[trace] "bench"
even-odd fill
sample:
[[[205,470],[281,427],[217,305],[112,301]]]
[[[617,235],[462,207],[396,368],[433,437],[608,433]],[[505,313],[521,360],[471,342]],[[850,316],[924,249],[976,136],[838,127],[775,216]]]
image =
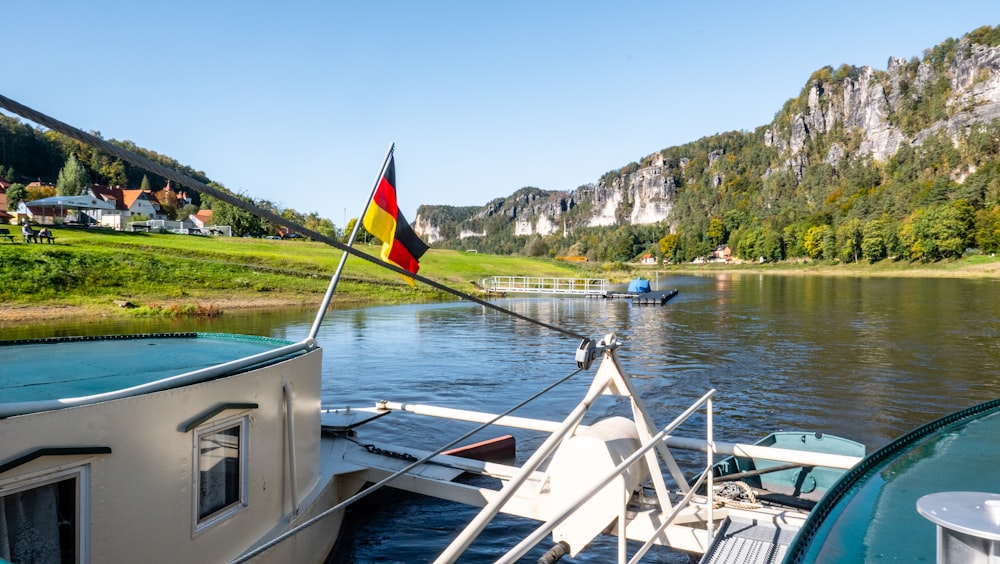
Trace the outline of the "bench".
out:
[[[50,243],[54,243],[55,238],[52,234],[46,235],[36,234],[35,238],[36,242],[39,242],[39,240],[45,240],[45,242]]]
[[[0,229],[0,238],[6,239],[12,243],[14,242],[14,238],[13,237],[10,233],[9,229],[5,228],[1,228],[3,229]]]

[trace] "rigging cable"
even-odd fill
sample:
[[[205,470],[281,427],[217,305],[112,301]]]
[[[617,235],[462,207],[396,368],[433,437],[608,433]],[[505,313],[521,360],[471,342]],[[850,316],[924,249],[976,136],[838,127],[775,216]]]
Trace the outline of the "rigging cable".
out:
[[[512,311],[462,291],[432,280],[371,256],[341,242],[298,224],[270,211],[259,207],[234,195],[210,186],[149,159],[108,142],[21,104],[0,94],[0,107],[47,128],[103,151],[124,161],[183,186],[225,202],[237,208],[305,235],[314,240],[325,243],[344,252],[401,275],[417,280],[436,289],[493,310],[580,340],[586,339],[583,335]]]
[[[441,447],[400,469],[351,497],[324,511],[280,535],[233,560],[231,564],[239,564],[249,560],[336,512],[343,509],[380,489],[392,481],[420,465],[428,462],[432,458],[441,454],[471,436],[483,430],[502,418],[507,416],[550,391],[583,371],[583,367],[577,369],[556,381],[502,413],[478,426]]]

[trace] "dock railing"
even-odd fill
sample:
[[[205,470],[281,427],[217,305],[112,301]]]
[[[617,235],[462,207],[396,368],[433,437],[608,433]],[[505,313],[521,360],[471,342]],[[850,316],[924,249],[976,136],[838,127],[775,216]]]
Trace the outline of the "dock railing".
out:
[[[609,283],[608,279],[580,278],[567,278],[520,276],[495,276],[481,280],[480,285],[483,290],[489,293],[503,294],[508,293],[560,294],[569,295],[603,295],[607,293]]]

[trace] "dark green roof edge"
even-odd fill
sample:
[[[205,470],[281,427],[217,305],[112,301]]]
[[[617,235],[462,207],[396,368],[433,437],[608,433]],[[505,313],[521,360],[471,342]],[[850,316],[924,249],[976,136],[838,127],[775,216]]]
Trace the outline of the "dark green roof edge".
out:
[[[292,341],[268,337],[225,333],[199,332],[178,332],[176,333],[152,333],[117,335],[76,336],[23,339],[0,341],[0,346],[16,345],[98,341],[152,339],[179,338],[209,338],[248,341],[255,341],[278,345],[285,345],[292,344]]]
[[[89,446],[85,447],[45,447],[34,450],[0,465],[0,474],[1,474],[39,458],[46,456],[87,455],[102,454],[109,454],[112,452],[110,447],[102,446]]]
[[[908,449],[914,444],[943,429],[970,419],[980,418],[1000,408],[1000,399],[994,399],[947,415],[912,430],[872,453],[844,474],[827,493],[814,508],[790,546],[784,559],[785,564],[800,564],[806,562],[805,558],[819,529],[837,506],[858,483],[896,458],[900,452]]]

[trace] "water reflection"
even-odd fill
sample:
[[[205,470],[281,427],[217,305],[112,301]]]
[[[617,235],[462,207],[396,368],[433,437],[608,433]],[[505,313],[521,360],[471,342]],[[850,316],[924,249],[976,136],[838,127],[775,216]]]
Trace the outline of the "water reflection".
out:
[[[518,313],[597,338],[614,331],[623,342],[622,363],[662,425],[710,388],[717,388],[715,423],[719,439],[750,441],[776,430],[816,430],[848,437],[875,448],[926,421],[1000,395],[996,373],[1000,358],[1000,297],[996,280],[862,279],[728,274],[708,277],[682,276],[660,281],[661,288],[679,288],[680,294],[664,306],[633,306],[627,301],[565,298],[516,298],[499,302]],[[472,303],[458,302],[332,311],[318,337],[324,349],[324,399],[331,405],[371,405],[380,398],[498,412],[574,370],[576,341]],[[314,315],[310,310],[227,314],[211,320],[145,320],[50,324],[6,329],[7,337],[193,330],[261,334],[292,340],[306,336]],[[430,514],[447,513],[433,535],[410,520],[409,514],[372,521],[374,529],[352,530],[349,535],[370,540],[381,535],[422,548],[412,558],[429,561],[443,545],[426,539],[436,536],[446,539],[472,517],[465,510],[443,509],[432,501],[407,502]],[[431,448],[464,432],[470,426],[401,416],[376,422],[375,429],[405,442]],[[589,382],[589,373],[559,387],[549,398],[528,405],[519,416],[561,418],[578,401]],[[493,531],[478,550],[488,555],[493,544],[511,546],[523,526],[504,522],[512,531]],[[375,560],[385,547],[360,541],[348,551],[360,561]],[[627,413],[627,407],[611,398],[603,398],[594,417]],[[538,444],[542,437],[526,432],[516,432],[522,450]]]
[[[930,418],[998,395],[996,372],[1000,363],[1000,306],[996,280],[864,279],[726,274],[708,277],[683,276],[659,281],[662,288],[678,287],[680,294],[665,306],[633,306],[626,301],[564,298],[517,298],[500,302],[518,313],[597,338],[614,331],[626,344],[620,354],[628,369],[665,412],[674,411],[713,387],[719,389],[722,416],[734,418],[733,432],[746,439],[780,428],[815,428],[855,438],[875,447]],[[539,327],[467,302],[331,311],[319,336],[325,351],[329,400],[342,403],[405,395],[404,400],[450,404],[468,403],[469,389],[489,410],[504,404],[527,388],[572,370],[576,342]],[[292,340],[304,337],[312,323],[313,311],[300,310],[235,312],[211,319],[92,319],[4,328],[6,338],[131,332],[204,331],[258,334]]]

